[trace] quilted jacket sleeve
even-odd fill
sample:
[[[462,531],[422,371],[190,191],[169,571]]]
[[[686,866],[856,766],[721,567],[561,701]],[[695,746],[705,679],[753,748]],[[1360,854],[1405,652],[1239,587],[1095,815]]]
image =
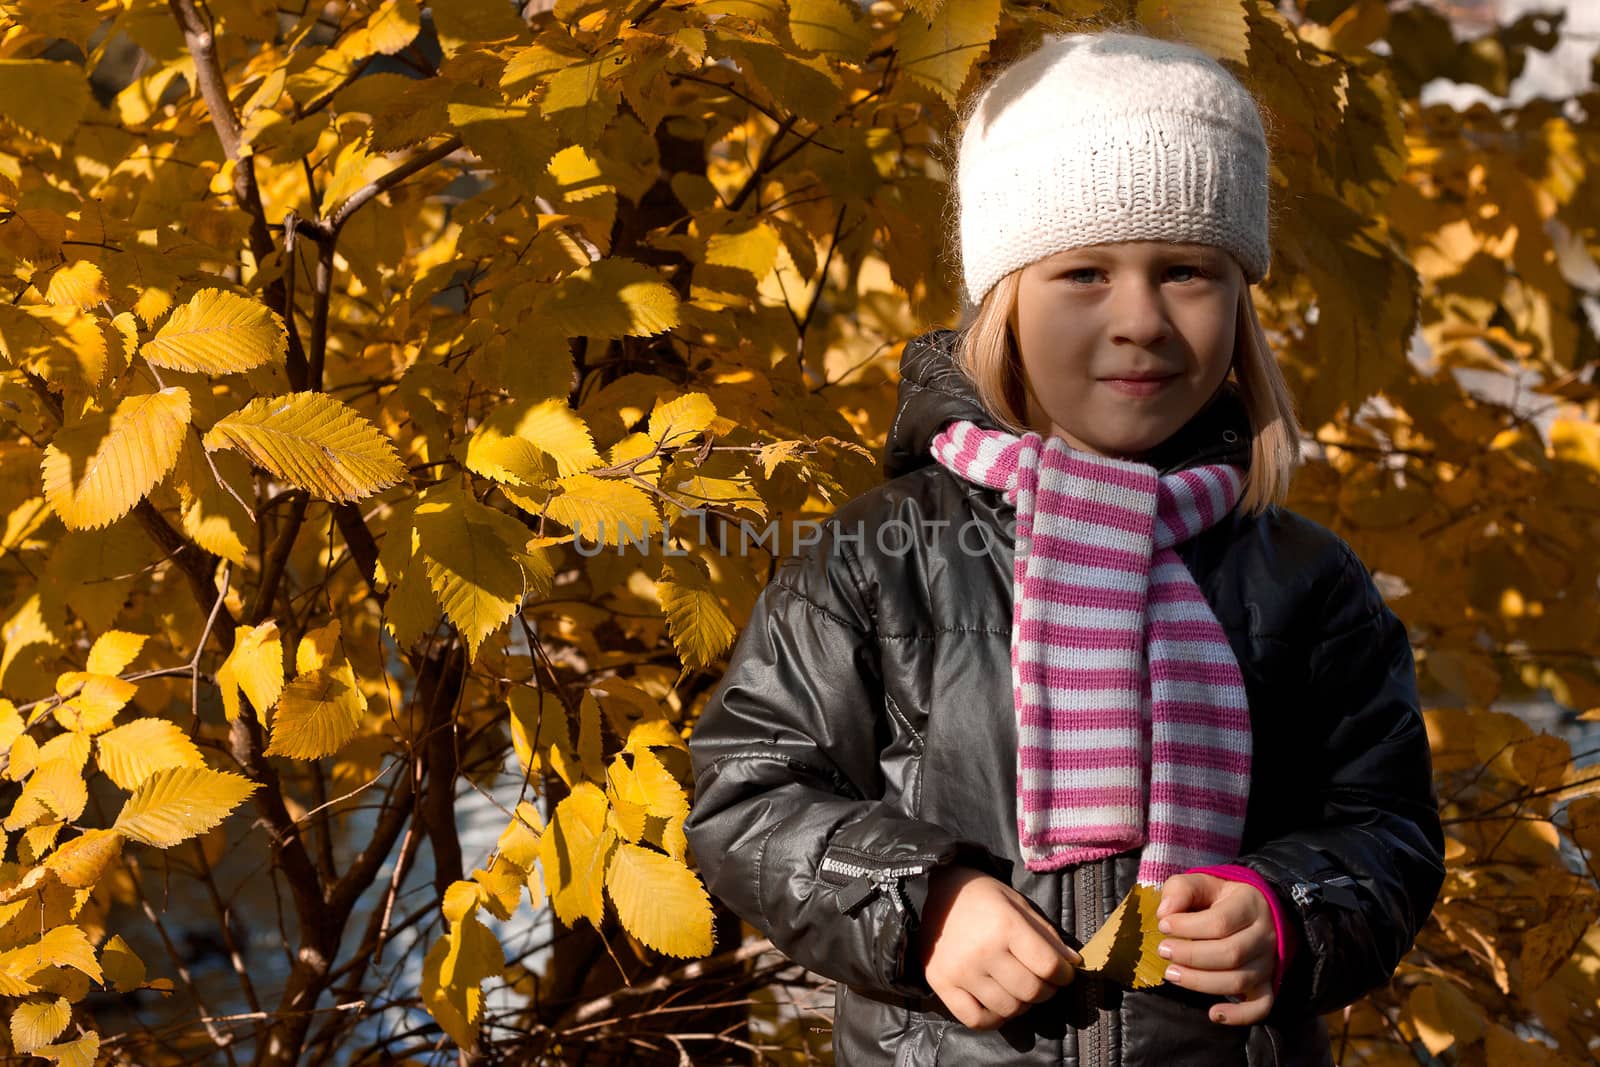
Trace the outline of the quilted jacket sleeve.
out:
[[[913,996],[930,995],[911,946],[931,870],[962,855],[967,846],[935,824],[906,816],[884,801],[879,754],[889,738],[872,613],[861,592],[859,562],[831,536],[836,528],[828,522],[822,543],[802,556],[784,559],[734,648],[728,670],[702,712],[689,741],[696,792],[684,830],[710,891],[770,938],[778,949],[812,971],[860,989]]]
[[[1347,546],[1342,546],[1342,567],[1322,611],[1306,691],[1311,720],[1330,724],[1321,737],[1308,737],[1304,759],[1319,761],[1320,813],[1315,823],[1266,842],[1239,861],[1266,877],[1302,923],[1303,945],[1285,978],[1279,1001],[1286,1007],[1307,1004],[1317,1014],[1338,1010],[1388,981],[1430,913],[1444,880],[1443,835],[1432,779],[1430,750],[1418,700],[1413,656],[1404,625],[1386,605],[1365,567]]]

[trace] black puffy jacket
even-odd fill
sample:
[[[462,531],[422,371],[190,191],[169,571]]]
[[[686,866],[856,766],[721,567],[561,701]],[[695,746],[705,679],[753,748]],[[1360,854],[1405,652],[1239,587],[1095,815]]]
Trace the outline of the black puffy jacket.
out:
[[[908,342],[882,485],[844,504],[824,524],[822,542],[779,563],[689,741],[697,787],[685,833],[710,890],[796,962],[837,982],[833,1043],[838,1064],[1155,1066],[1332,1064],[1327,1033],[1319,1018],[1387,982],[1432,907],[1443,880],[1442,838],[1408,635],[1349,546],[1325,527],[1279,507],[1249,519],[1238,511],[1177,548],[1224,629],[1246,680],[1254,739],[1253,777],[1240,861],[1263,875],[1300,926],[1302,945],[1267,1022],[1256,1027],[1223,1027],[1206,1016],[1216,998],[1167,985],[1131,993],[1085,974],[995,1030],[968,1029],[947,1011],[923,979],[913,941],[933,868],[954,861],[981,868],[1014,886],[1075,946],[1087,940],[1135,880],[1136,853],[1051,872],[1030,872],[1018,853],[1011,653],[1014,509],[999,492],[958,479],[928,455],[928,440],[953,417],[994,426],[950,356],[953,331],[937,330]],[[1237,389],[1228,382],[1203,411],[1144,459],[1163,473],[1207,462],[1249,463],[1250,427]]]

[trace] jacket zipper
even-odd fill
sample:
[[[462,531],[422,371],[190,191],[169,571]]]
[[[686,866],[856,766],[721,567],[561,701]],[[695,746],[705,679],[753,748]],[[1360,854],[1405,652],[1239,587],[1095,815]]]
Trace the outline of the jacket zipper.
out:
[[[880,891],[885,892],[896,910],[902,914],[909,912],[909,902],[905,899],[901,879],[923,874],[935,866],[934,860],[922,860],[894,866],[875,866],[848,862],[830,855],[823,857],[820,867],[822,873],[841,875],[851,880],[838,892],[837,899],[839,910],[846,913],[852,912]]]
[[[1111,1067],[1108,1036],[1101,1015],[1101,987],[1092,983],[1086,991],[1087,1005],[1090,1013],[1087,1025],[1081,1033],[1080,1067]],[[1077,930],[1079,937],[1085,940],[1083,933],[1093,925],[1097,928],[1102,916],[1100,911],[1102,904],[1101,861],[1090,861],[1078,867],[1083,873],[1081,891],[1075,894],[1077,913]]]

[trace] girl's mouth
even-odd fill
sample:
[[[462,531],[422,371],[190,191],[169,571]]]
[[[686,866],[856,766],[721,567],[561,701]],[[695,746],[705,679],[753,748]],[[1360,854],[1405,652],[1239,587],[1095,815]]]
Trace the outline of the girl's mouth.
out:
[[[1136,380],[1132,379],[1101,379],[1105,384],[1128,395],[1143,397],[1156,395],[1177,377],[1175,375],[1165,378]]]

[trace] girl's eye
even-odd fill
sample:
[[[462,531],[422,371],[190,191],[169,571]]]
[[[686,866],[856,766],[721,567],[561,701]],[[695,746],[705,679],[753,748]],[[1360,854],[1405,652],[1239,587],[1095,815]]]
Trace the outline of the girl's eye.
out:
[[[1076,284],[1091,284],[1094,276],[1102,273],[1099,268],[1086,268],[1069,269],[1062,273],[1061,277]],[[1174,272],[1188,272],[1195,279],[1202,279],[1208,276],[1207,272],[1199,265],[1187,264],[1177,264],[1168,268],[1169,273]],[[1180,278],[1179,281],[1187,281],[1189,278]]]

